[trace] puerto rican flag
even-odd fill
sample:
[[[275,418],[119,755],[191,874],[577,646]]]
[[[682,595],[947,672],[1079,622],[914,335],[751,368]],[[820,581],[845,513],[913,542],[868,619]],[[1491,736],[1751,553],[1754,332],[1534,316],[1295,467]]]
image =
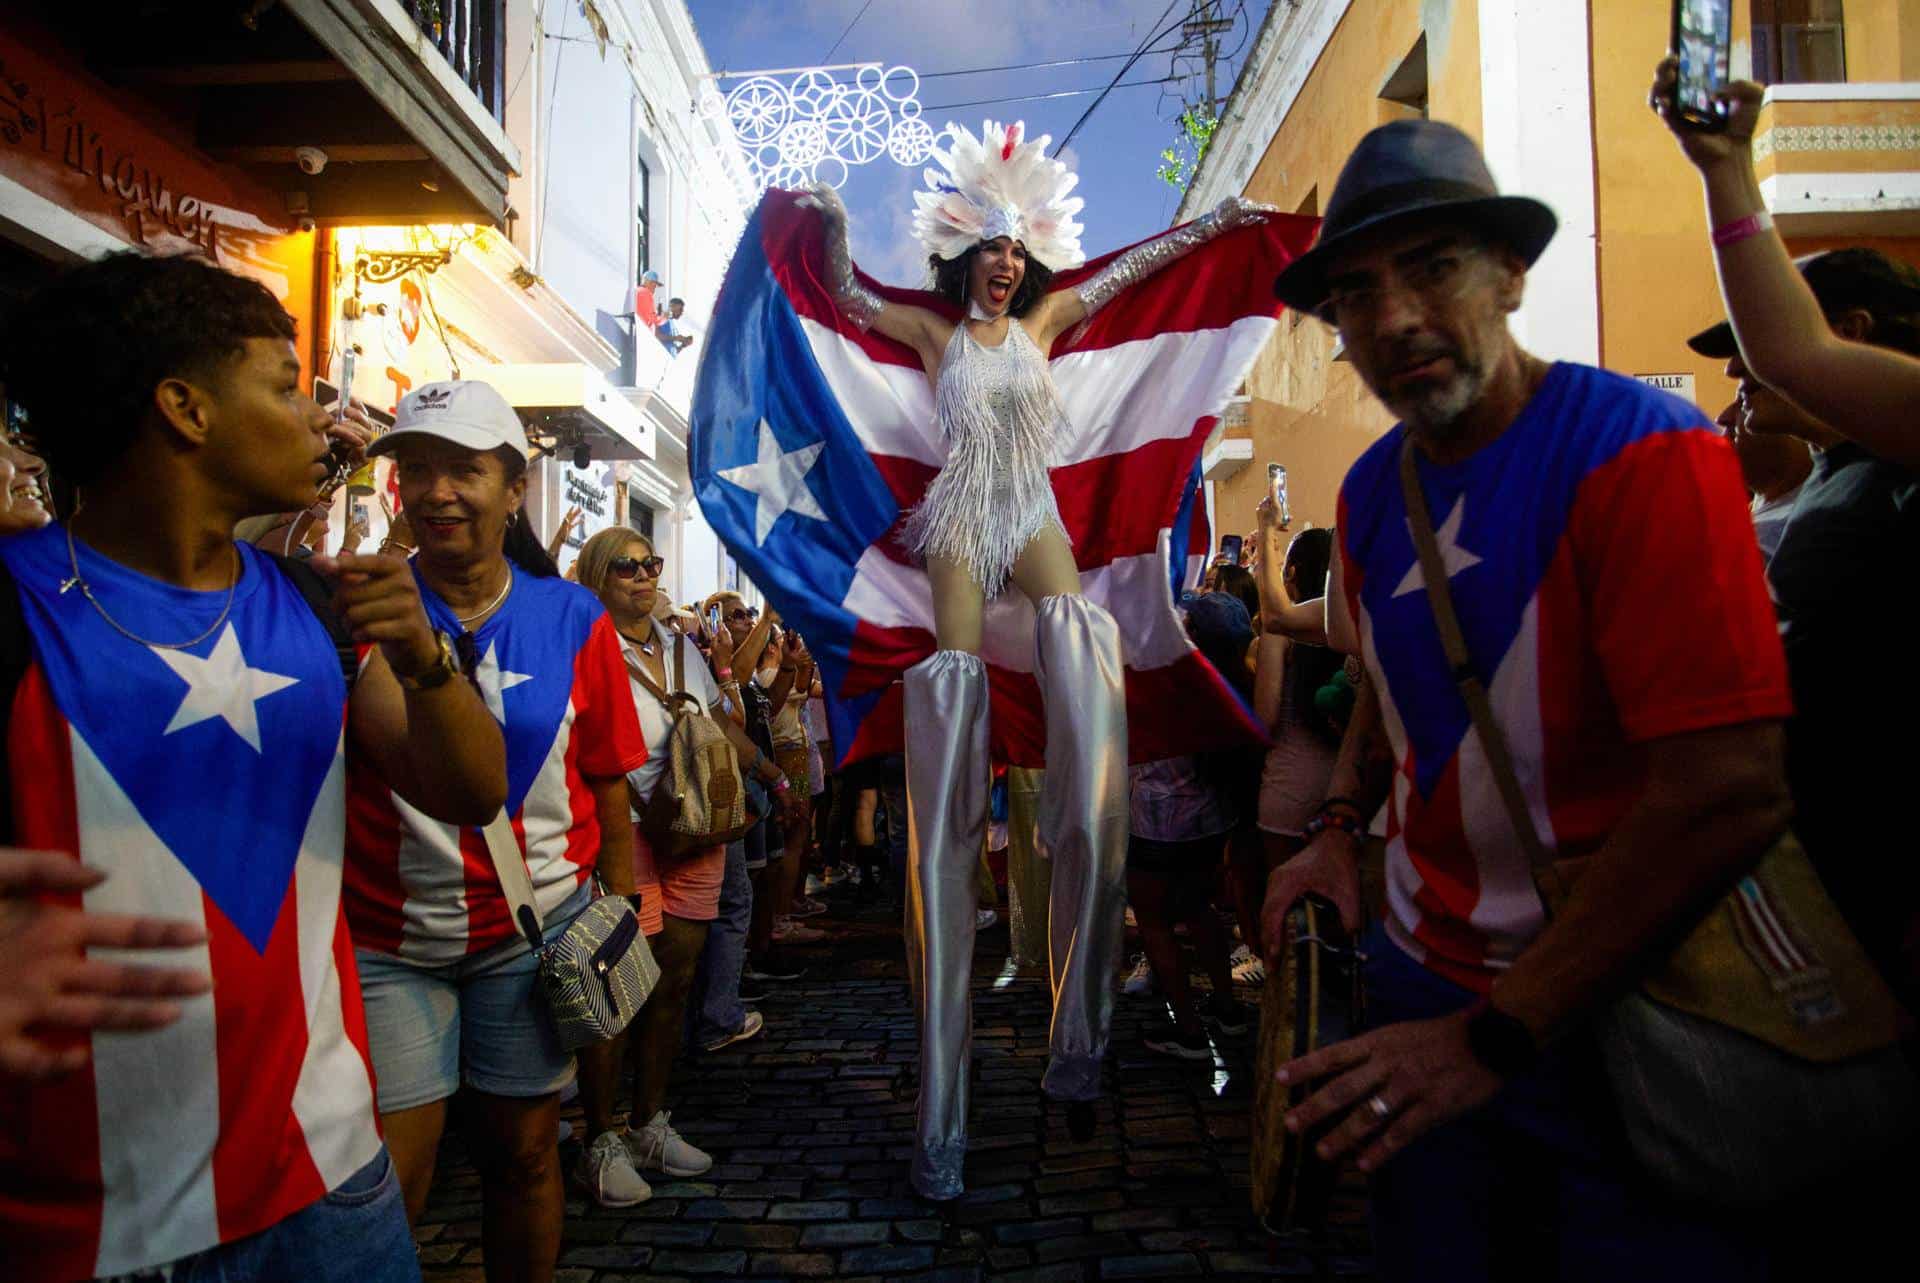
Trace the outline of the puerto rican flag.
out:
[[[61,1080],[0,1091],[0,1274],[9,1280],[70,1279],[135,1272],[261,1231],[320,1199],[379,1153],[365,1021],[341,895],[345,813],[343,733],[347,692],[332,639],[293,583],[263,554],[241,545],[244,569],[226,612],[223,592],[193,593],[155,582],[76,545],[79,572],[118,625],[139,636],[169,642],[212,628],[199,643],[178,650],[141,644],[120,632],[74,587],[64,529],[56,525],[0,543],[26,622],[34,659],[14,691],[7,752],[18,845],[66,851],[109,877],[69,902],[93,912],[149,914],[202,925],[206,943],[174,951],[142,951],[128,960],[209,972],[212,994],[183,1001],[181,1018],[161,1031],[91,1034],[89,1064]]]
[[[695,391],[690,449],[694,489],[709,523],[819,661],[836,745],[849,760],[901,747],[899,674],[935,650],[930,581],[899,544],[897,530],[946,460],[925,372],[915,352],[876,333],[861,333],[840,314],[827,287],[819,218],[790,192],[768,191],[741,240],[717,305]],[[1132,288],[1057,342],[1048,357],[1073,433],[1058,443],[1052,483],[1088,597],[1115,614],[1126,654],[1131,758],[1137,762],[1262,738],[1256,719],[1186,639],[1174,597],[1205,562],[1207,522],[1196,492],[1198,454],[1276,325],[1282,308],[1270,287],[1277,272],[1311,243],[1318,220],[1273,214],[1266,223],[1230,231]],[[1018,764],[1041,765],[1045,730],[1034,668],[1034,609],[1012,588],[987,606],[984,655],[990,675],[994,756]],[[884,296],[958,318],[955,309],[931,295],[869,282]],[[1068,288],[1105,266],[1106,257],[1055,277],[1054,288]]]

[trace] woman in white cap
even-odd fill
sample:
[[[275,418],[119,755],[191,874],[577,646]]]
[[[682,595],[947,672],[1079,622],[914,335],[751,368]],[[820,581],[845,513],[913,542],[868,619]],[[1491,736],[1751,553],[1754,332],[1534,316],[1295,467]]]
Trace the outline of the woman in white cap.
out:
[[[914,350],[934,388],[935,415],[948,460],[907,522],[903,542],[928,567],[938,651],[904,675],[905,720],[913,844],[910,943],[921,999],[921,1078],[913,1184],[925,1197],[952,1198],[962,1190],[970,1045],[969,982],[976,908],[973,878],[988,815],[988,680],[982,652],[984,606],[1010,583],[1032,602],[1038,614],[1035,668],[1048,718],[1041,831],[1053,858],[1052,915],[1054,1014],[1044,1093],[1067,1104],[1068,1129],[1078,1137],[1090,1136],[1112,1013],[1111,980],[1122,938],[1128,816],[1126,714],[1121,641],[1113,616],[1081,595],[1081,580],[1049,478],[1060,444],[1073,436],[1045,355],[1057,340],[1130,286],[1231,228],[1262,219],[1257,207],[1234,196],[1211,214],[1128,251],[1073,288],[1049,289],[1053,272],[1083,264],[1074,174],[1044,153],[1049,139],[1024,140],[1021,126],[986,122],[981,138],[953,125],[917,200],[913,230],[929,253],[937,293],[966,312],[959,324],[932,310],[885,300],[858,280],[848,251],[846,212],[831,188],[817,185],[807,199],[825,215],[828,283],[844,316]]]
[[[402,398],[394,428],[372,450],[393,456],[399,496],[420,546],[412,562],[428,617],[503,729],[508,761],[507,817],[523,851],[544,938],[557,939],[593,899],[595,873],[608,894],[631,896],[635,887],[625,774],[646,760],[614,625],[593,593],[561,579],[522,515],[528,448],[522,422],[500,394],[483,382],[428,383]],[[574,1077],[573,1057],[561,1049],[537,988],[536,959],[514,926],[482,829],[439,824],[402,802],[366,760],[350,759],[346,901],[361,973],[382,1123],[415,1221],[425,1204],[449,1098],[463,1085],[473,1094],[473,1148],[483,1181],[482,1239],[490,1278],[551,1278],[558,1254],[565,1203],[557,1150],[559,1093]],[[646,1192],[612,1126],[617,1040],[581,1052],[583,1102],[593,1136],[611,1140],[589,1154],[601,1202],[638,1203]]]

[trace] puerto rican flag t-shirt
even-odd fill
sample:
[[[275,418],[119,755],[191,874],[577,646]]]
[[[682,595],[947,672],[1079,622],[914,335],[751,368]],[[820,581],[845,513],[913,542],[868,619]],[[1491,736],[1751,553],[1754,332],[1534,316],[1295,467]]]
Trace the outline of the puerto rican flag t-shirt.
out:
[[[508,812],[526,859],[539,911],[545,923],[592,875],[601,841],[595,799],[586,778],[621,777],[647,760],[616,632],[599,599],[584,588],[557,578],[532,576],[509,563],[513,583],[505,602],[474,632],[475,683],[504,732],[508,770]],[[348,909],[356,946],[424,965],[451,963],[507,940],[514,932],[482,830],[435,821],[393,794],[373,764],[355,753],[350,762]],[[421,595],[434,626],[456,638],[464,630],[444,601],[421,581]]]
[[[1646,741],[1750,721],[1784,719],[1791,707],[1784,661],[1735,455],[1695,407],[1623,376],[1564,362],[1553,367],[1528,405],[1503,435],[1459,464],[1442,467],[1420,460],[1419,474],[1469,653],[1504,731],[1535,827],[1559,859],[1592,855],[1644,791]],[[1411,536],[1397,465],[1405,428],[1399,426],[1367,450],[1343,482],[1337,519],[1346,607],[1357,627],[1395,761],[1387,826],[1388,932],[1397,944],[1444,977],[1483,993],[1544,926],[1543,909],[1483,749],[1447,665]]]
[[[212,629],[202,642],[176,650],[145,645],[112,626],[76,586],[64,528],[55,525],[0,542],[0,555],[15,582],[34,657],[15,690],[6,749],[17,845],[63,851],[108,874],[105,882],[66,901],[89,912],[148,914],[202,925],[207,943],[173,951],[139,951],[128,960],[209,972],[212,993],[183,1001],[181,1018],[161,1031],[83,1034],[92,1055],[84,1069],[56,1081],[0,1091],[0,1273],[10,1280],[89,1278],[150,1268],[265,1229],[314,1202],[371,1160],[379,1149],[364,1017],[340,895],[344,846],[344,724],[347,690],[332,639],[293,583],[263,553],[239,544],[243,570],[223,620],[226,592],[193,592],[152,580],[75,544],[79,572],[112,619],[137,637],[170,643]]]

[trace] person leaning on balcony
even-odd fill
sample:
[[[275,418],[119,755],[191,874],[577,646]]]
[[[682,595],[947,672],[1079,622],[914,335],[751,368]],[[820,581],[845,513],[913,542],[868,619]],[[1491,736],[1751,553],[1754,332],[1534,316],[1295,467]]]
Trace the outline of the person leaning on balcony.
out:
[[[1318,1151],[1370,1173],[1375,1253],[1382,1279],[1489,1279],[1514,1245],[1508,1213],[1552,1220],[1558,1263],[1526,1262],[1528,1278],[1750,1278],[1751,1242],[1653,1198],[1628,1161],[1589,1022],[1694,909],[1725,891],[1787,827],[1780,723],[1790,710],[1786,674],[1735,457],[1698,410],[1622,375],[1536,357],[1519,347],[1508,322],[1557,223],[1543,203],[1498,193],[1475,143],[1455,127],[1424,119],[1385,124],[1362,139],[1335,185],[1317,245],[1279,275],[1276,293],[1337,327],[1359,375],[1401,423],[1362,455],[1344,481],[1325,625],[1335,649],[1365,655],[1369,677],[1302,853],[1273,872],[1263,915],[1263,944],[1277,959],[1290,907],[1309,891],[1332,900],[1350,930],[1360,927],[1359,843],[1374,809],[1388,803],[1387,918],[1364,936],[1370,1031],[1280,1067],[1280,1080],[1313,1085],[1285,1119],[1298,1134],[1328,1123]],[[1450,672],[1411,531],[1402,469],[1422,493],[1477,677],[1489,692],[1531,814],[1558,858],[1585,857],[1585,873],[1548,922],[1522,841],[1500,802],[1496,775]]]
[[[1672,92],[1678,60],[1671,54],[1658,65],[1648,105],[1669,125],[1683,152],[1702,177],[1723,300],[1744,361],[1756,379],[1848,439],[1888,462],[1920,469],[1920,425],[1912,411],[1920,402],[1920,356],[1885,344],[1883,336],[1865,342],[1831,327],[1807,281],[1797,272],[1768,211],[1754,167],[1753,136],[1763,102],[1763,87],[1746,81],[1732,83],[1719,96],[1727,111],[1725,130],[1711,132],[1687,128],[1672,110]]]

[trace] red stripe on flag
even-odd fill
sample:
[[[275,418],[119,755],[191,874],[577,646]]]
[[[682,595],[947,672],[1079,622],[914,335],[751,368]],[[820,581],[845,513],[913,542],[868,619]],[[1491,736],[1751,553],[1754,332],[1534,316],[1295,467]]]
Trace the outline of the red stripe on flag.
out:
[[[10,1278],[86,1278],[96,1273],[103,1215],[97,1087],[91,1060],[78,1070],[47,1083],[11,1083],[0,1095],[0,1236]],[[81,859],[69,727],[55,705],[40,667],[30,667],[16,688],[7,743],[11,778],[0,782],[11,790],[15,829],[12,840],[17,847],[74,853]],[[90,1040],[86,1032],[51,1029],[37,1032],[37,1038],[56,1049],[85,1046]],[[84,906],[81,893],[36,895],[35,899],[77,910]]]
[[[1194,752],[1255,746],[1266,742],[1258,722],[1207,660],[1195,651],[1167,666],[1126,670],[1130,761],[1143,762]],[[1044,764],[1045,732],[1039,686],[1034,675],[988,665],[992,751],[996,760],[1036,768]],[[934,652],[934,638],[924,629],[881,629],[861,622],[852,642],[852,666],[842,694],[850,698],[891,684],[896,674]],[[846,757],[850,761],[901,750],[903,744],[901,690],[894,683],[864,720]]]
[[[1248,315],[1278,316],[1284,308],[1267,290],[1254,293],[1268,308],[1248,311],[1245,278],[1272,280],[1286,265],[1312,245],[1320,220],[1296,215],[1271,214],[1264,223],[1233,229],[1209,244],[1207,250],[1130,288],[1117,303],[1057,340],[1049,357],[1109,347],[1166,333],[1223,328]],[[800,194],[771,189],[764,200],[761,222],[763,248],[774,275],[798,315],[835,330],[858,344],[876,361],[920,370],[923,364],[915,350],[870,331],[861,332],[841,313],[828,286],[818,212],[795,204]],[[862,282],[890,301],[925,308],[957,324],[961,310],[933,293],[887,286],[861,273]],[[1126,248],[1057,274],[1051,286],[1056,292],[1093,277]]]
[[[1152,553],[1158,548],[1161,530],[1171,528],[1191,477],[1193,463],[1215,420],[1210,417],[1197,421],[1188,437],[1150,440],[1126,452],[1106,455],[1052,470],[1051,481],[1063,522],[1073,541],[1077,564],[1083,571],[1108,564],[1118,558]]]

